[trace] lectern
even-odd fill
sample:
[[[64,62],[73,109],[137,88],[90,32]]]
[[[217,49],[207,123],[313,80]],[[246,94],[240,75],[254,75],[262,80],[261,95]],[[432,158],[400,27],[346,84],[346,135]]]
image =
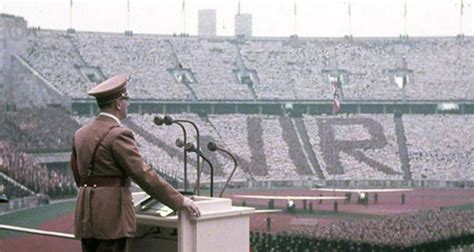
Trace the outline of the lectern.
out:
[[[134,200],[136,208],[137,230],[137,234],[130,244],[132,251],[208,252],[220,252],[224,251],[249,252],[249,219],[251,214],[255,212],[255,208],[245,207],[238,207],[232,206],[231,200],[227,198],[219,198],[199,196],[195,196],[194,199],[201,212],[201,217],[195,219],[191,218],[184,212],[179,212],[166,217],[170,212],[166,211],[166,207],[155,201],[143,203],[148,200],[148,196],[144,193],[134,194]]]

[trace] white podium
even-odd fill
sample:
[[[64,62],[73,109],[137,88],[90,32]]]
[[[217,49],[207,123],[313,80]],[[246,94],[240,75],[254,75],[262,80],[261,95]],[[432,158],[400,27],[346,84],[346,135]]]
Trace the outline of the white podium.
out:
[[[139,209],[136,214],[137,224],[137,235],[130,243],[130,251],[147,251],[210,252],[220,252],[224,251],[249,252],[249,219],[251,214],[255,212],[255,208],[245,207],[238,207],[232,206],[231,200],[226,198],[215,198],[199,196],[195,196],[194,199],[201,212],[201,217],[195,219],[190,217],[184,212],[180,212],[176,215],[165,217],[161,217],[150,212],[142,213]],[[134,201],[138,202],[147,195],[143,193],[134,195]]]

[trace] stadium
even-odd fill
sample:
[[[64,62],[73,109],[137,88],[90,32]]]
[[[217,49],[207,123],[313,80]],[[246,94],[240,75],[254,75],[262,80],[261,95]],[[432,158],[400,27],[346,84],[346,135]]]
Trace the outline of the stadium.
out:
[[[128,91],[131,98],[127,117],[121,124],[132,130],[143,158],[159,175],[177,188],[207,196],[214,188],[214,198],[220,192],[236,206],[253,207],[263,212],[250,216],[249,251],[472,251],[474,246],[474,38],[468,35],[411,37],[406,34],[395,37],[357,37],[350,34],[342,37],[261,37],[252,35],[252,15],[239,13],[235,15],[235,36],[217,36],[215,11],[199,11],[199,32],[195,36],[182,31],[174,34],[137,34],[127,27],[123,33],[52,29],[30,26],[24,16],[0,13],[0,194],[4,203],[0,203],[0,224],[39,229],[70,234],[74,232],[74,212],[77,189],[70,166],[72,139],[75,131],[92,120],[100,112],[95,100],[86,94],[89,89],[120,72],[128,74]],[[80,241],[0,230],[0,251],[80,251]],[[212,167],[192,152],[187,154],[177,144],[186,129],[189,142],[200,141],[202,154],[212,163]],[[226,153],[213,151],[207,145],[211,142],[232,153],[237,161],[237,171]],[[180,122],[194,122],[201,133],[197,137],[191,125],[180,126]],[[318,196],[347,198],[317,200]],[[142,191],[136,184],[131,184],[134,191]]]

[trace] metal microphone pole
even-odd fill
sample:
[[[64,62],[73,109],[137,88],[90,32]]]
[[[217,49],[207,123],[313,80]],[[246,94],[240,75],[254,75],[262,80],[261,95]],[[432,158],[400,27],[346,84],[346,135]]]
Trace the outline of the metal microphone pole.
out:
[[[225,184],[219,195],[219,197],[222,197],[224,192],[227,187],[237,168],[238,163],[234,155],[228,151],[219,147],[214,143],[213,142],[209,142],[207,147],[208,147],[209,150],[214,152],[214,151],[218,150],[223,152],[229,155],[232,159],[234,163],[234,167]]]
[[[211,162],[204,156],[200,150],[195,148],[195,147],[192,143],[188,143],[185,145],[185,149],[186,151],[195,152],[205,161],[207,162],[210,167],[211,172],[210,177],[210,196],[213,197],[213,193],[214,175],[214,168]]]
[[[184,165],[184,192],[187,192],[188,181],[187,180],[187,153],[185,150],[183,155]],[[164,124],[163,123],[166,125],[170,125],[172,124],[168,121],[170,120],[166,120],[166,115],[164,119],[163,119],[159,116],[154,119],[155,124],[160,126]],[[183,145],[186,145],[187,141],[187,133],[185,127],[180,123],[175,123],[180,126],[183,132]]]
[[[196,149],[200,150],[200,133],[198,128],[196,124],[193,122],[189,120],[181,119],[174,119],[170,116],[168,115],[166,116],[165,117],[165,123],[168,119],[168,121],[179,123],[187,123],[192,125],[196,132]],[[201,174],[200,163],[200,156],[197,152],[196,154],[197,164],[197,178],[195,187],[195,191],[197,195],[200,195],[200,178]]]

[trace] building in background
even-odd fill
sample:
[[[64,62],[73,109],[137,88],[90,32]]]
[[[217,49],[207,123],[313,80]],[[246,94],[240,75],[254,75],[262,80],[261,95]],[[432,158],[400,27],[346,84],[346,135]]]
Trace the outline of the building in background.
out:
[[[242,14],[238,13],[240,14],[235,15],[235,36],[253,37],[252,36],[252,15],[250,14]]]
[[[199,10],[198,19],[198,35],[201,36],[216,36],[216,10],[214,9],[202,9],[204,10]]]

